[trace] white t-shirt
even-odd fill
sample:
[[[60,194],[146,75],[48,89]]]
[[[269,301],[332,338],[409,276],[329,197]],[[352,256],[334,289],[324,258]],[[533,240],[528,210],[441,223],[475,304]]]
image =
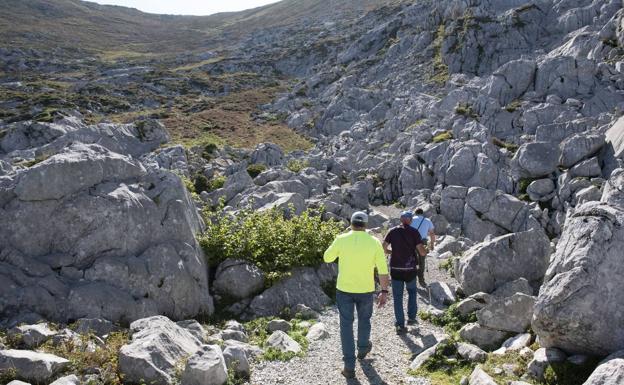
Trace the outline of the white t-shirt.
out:
[[[424,240],[429,238],[429,232],[434,230],[434,226],[431,220],[425,217],[421,216],[415,216],[412,221],[411,226],[419,231],[422,239]]]

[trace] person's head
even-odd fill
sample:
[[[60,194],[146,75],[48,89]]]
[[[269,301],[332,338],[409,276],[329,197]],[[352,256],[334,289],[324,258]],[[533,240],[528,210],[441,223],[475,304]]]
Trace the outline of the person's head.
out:
[[[423,216],[424,214],[424,212],[422,208],[417,208],[415,211],[415,215],[419,216]]]
[[[367,226],[368,220],[368,215],[363,212],[359,211],[352,214],[351,219],[351,226],[353,230],[360,231],[365,230]]]
[[[400,220],[403,225],[410,225],[412,221],[413,217],[413,216],[412,212],[408,211],[403,211],[400,216]]]

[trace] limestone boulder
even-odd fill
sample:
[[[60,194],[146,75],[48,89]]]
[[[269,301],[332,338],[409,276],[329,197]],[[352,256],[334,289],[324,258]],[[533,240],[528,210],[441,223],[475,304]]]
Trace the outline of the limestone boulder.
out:
[[[227,259],[218,266],[216,276],[213,286],[215,291],[220,295],[230,297],[237,300],[248,298],[259,292],[264,288],[265,282],[264,274],[259,268],[252,264],[242,260]]]

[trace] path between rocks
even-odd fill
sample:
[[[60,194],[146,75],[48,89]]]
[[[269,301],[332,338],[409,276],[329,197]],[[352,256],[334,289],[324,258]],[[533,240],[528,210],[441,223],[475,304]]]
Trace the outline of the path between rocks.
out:
[[[338,311],[334,305],[322,314],[319,321],[325,324],[330,335],[327,339],[311,342],[305,357],[298,357],[286,362],[258,362],[254,366],[249,384],[254,385],[316,385],[335,384],[358,385],[425,385],[430,383],[427,379],[413,377],[407,374],[414,352],[419,348],[419,336],[444,333],[442,329],[422,320],[417,327],[410,326],[409,334],[398,336],[394,330],[394,318],[391,296],[388,303],[382,310],[376,307],[372,320],[372,334],[373,350],[365,360],[358,360],[356,367],[356,379],[347,380],[340,373],[343,364],[340,344]],[[430,257],[429,264],[429,282],[436,280],[450,281],[446,273],[438,269],[438,261]],[[429,300],[427,290],[418,288],[418,311],[428,308]]]

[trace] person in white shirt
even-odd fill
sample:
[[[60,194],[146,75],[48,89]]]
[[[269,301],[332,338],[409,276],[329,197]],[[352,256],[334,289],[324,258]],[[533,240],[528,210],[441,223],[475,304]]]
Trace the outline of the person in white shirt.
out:
[[[411,222],[411,226],[418,230],[424,243],[427,247],[427,251],[431,251],[434,249],[436,240],[435,229],[434,225],[431,220],[425,217],[424,212],[421,208],[415,209],[415,216]],[[419,256],[418,271],[418,281],[421,287],[427,287],[425,279],[425,262],[426,256]]]

